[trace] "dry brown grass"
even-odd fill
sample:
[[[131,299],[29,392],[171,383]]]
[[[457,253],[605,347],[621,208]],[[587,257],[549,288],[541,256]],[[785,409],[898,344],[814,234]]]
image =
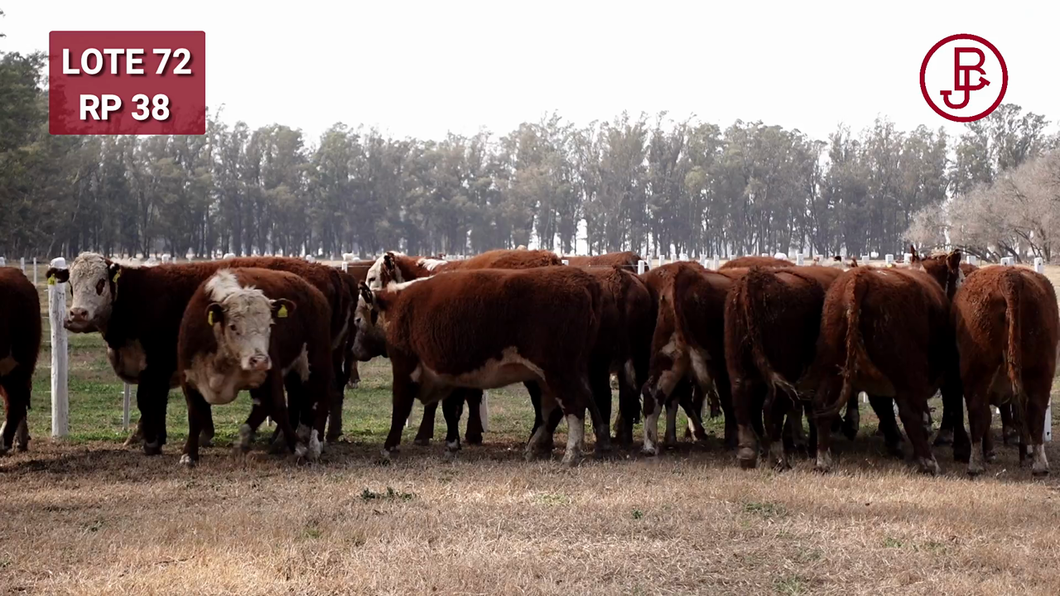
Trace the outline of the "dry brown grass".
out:
[[[221,447],[204,450],[202,466],[188,471],[177,466],[180,438],[174,436],[161,457],[148,458],[113,441],[72,444],[48,439],[45,428],[35,432],[30,452],[0,458],[0,594],[455,594],[1057,594],[1060,590],[1060,498],[1056,474],[1041,482],[1019,467],[1013,447],[998,446],[1001,456],[984,478],[969,481],[947,447],[935,449],[945,474],[934,479],[915,474],[910,463],[886,459],[871,416],[866,413],[858,443],[838,439],[839,472],[821,477],[802,459],[791,472],[737,470],[732,453],[686,444],[655,459],[624,455],[612,461],[587,461],[571,471],[553,462],[523,463],[520,449],[529,408],[521,391],[513,388],[494,413],[502,420],[524,403],[523,417],[496,424],[484,447],[466,447],[456,462],[444,462],[439,444],[424,448],[410,445],[418,414],[391,466],[375,460],[382,435],[329,447],[321,463],[308,466],[257,454],[238,460]],[[379,383],[386,370],[374,364],[362,370],[367,386]],[[1051,442],[1047,454],[1057,467],[1060,451]],[[46,392],[33,402],[46,409]]]

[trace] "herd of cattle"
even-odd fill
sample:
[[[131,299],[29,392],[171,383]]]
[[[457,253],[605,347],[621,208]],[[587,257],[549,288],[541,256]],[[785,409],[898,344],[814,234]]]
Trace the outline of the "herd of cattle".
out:
[[[977,267],[961,262],[960,251],[928,257],[916,253],[905,265],[880,268],[838,261],[802,266],[771,257],[741,257],[713,271],[695,262],[678,261],[637,273],[640,256],[630,252],[561,259],[552,252],[519,248],[453,261],[389,252],[376,260],[350,262],[345,270],[296,258],[250,257],[203,262],[141,266],[82,252],[67,269],[49,269],[49,283],[70,283],[73,299],[63,326],[73,333],[101,332],[114,373],[136,387],[140,420],[128,443],[141,440],[146,454],[158,454],[166,442],[166,408],[169,389],[180,386],[188,402],[189,432],[180,463],[196,465],[200,446],[214,439],[211,406],[231,403],[243,389],[251,392],[252,410],[240,430],[239,448],[246,451],[267,416],[278,423],[269,449],[314,461],[340,434],[344,389],[358,383],[357,363],[385,355],[392,365],[393,420],[382,450],[385,457],[396,451],[415,399],[424,403],[424,417],[415,439],[420,445],[431,441],[437,404],[442,403],[448,454],[460,449],[459,420],[468,405],[467,443],[481,443],[484,425],[483,391],[523,382],[536,412],[525,457],[551,456],[554,430],[565,419],[569,433],[563,463],[574,464],[583,455],[586,412],[593,424],[596,454],[633,446],[633,425],[643,417],[643,454],[677,442],[676,414],[683,407],[692,437],[704,440],[703,411],[724,416],[724,439],[743,467],[755,467],[761,458],[781,470],[794,450],[807,447],[822,472],[832,468],[832,433],[854,439],[859,429],[858,394],[866,392],[890,454],[903,457],[896,410],[921,471],[938,474],[928,400],[941,389],[944,412],[935,445],[952,443],[955,461],[968,461],[968,474],[978,474],[995,454],[990,428],[992,405],[1002,409],[1004,440],[1016,436],[1021,464],[1030,457],[1034,475],[1049,473],[1042,436],[1056,362],[1060,319],[1054,287],[1043,275],[1023,267]],[[0,378],[6,409],[0,452],[29,446],[25,416],[41,338],[40,303],[35,288],[18,269],[0,268]],[[612,373],[620,392],[612,433]],[[661,447],[657,428],[665,405],[666,427]],[[962,396],[967,407],[970,433],[964,428]]]

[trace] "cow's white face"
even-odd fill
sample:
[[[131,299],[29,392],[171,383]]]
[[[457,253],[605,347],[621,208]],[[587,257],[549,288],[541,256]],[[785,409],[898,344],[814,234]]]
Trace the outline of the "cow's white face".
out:
[[[375,357],[386,355],[385,330],[379,319],[377,310],[365,298],[363,291],[358,300],[354,315],[354,330],[355,336],[352,349],[354,357],[361,361],[367,361]]]
[[[213,327],[219,353],[239,363],[241,369],[250,372],[268,371],[272,365],[269,355],[271,328],[276,319],[289,317],[294,308],[294,303],[285,299],[271,300],[260,290],[250,286],[242,287],[230,270],[221,270],[207,281],[206,289],[212,300],[205,313],[207,323]]]
[[[372,291],[377,291],[382,289],[392,282],[400,283],[404,281],[400,270],[394,262],[392,256],[405,256],[401,253],[391,251],[378,258],[369,269],[367,273],[365,282]]]
[[[63,326],[68,330],[79,333],[95,331],[105,328],[110,318],[114,296],[112,289],[115,276],[120,276],[121,266],[115,263],[109,263],[102,255],[95,253],[83,253],[74,260],[69,269],[69,282],[72,289],[73,299]]]

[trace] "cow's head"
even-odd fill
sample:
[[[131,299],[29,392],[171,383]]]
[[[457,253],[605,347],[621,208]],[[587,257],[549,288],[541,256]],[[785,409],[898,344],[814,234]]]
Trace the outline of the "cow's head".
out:
[[[67,269],[50,268],[47,274],[50,283],[52,279],[60,283],[69,282],[72,290],[72,302],[63,326],[71,332],[82,333],[105,329],[110,317],[119,286],[119,279],[125,266],[107,259],[100,254],[86,252],[80,254]]]
[[[387,287],[391,282],[402,283],[404,280],[400,270],[397,264],[397,253],[389,251],[377,259],[369,269],[366,275],[366,282],[370,289],[377,290]]]
[[[269,355],[269,345],[272,325],[279,320],[289,318],[297,306],[287,298],[269,299],[261,290],[251,286],[243,287],[229,270],[221,270],[207,281],[206,289],[211,300],[203,314],[206,324],[212,328],[218,345],[218,352],[230,360],[238,362],[242,370],[250,372],[268,371],[272,365]]]
[[[386,355],[385,325],[380,320],[380,303],[376,297],[377,290],[373,290],[368,283],[362,282],[358,286],[359,294],[354,316],[354,340],[352,350],[354,357],[361,361],[367,361],[374,357]]]
[[[959,248],[949,252],[927,257],[920,255],[914,247],[910,245],[910,268],[922,270],[935,279],[944,290],[948,298],[952,299],[957,290],[963,282],[965,277],[960,265],[962,254]]]

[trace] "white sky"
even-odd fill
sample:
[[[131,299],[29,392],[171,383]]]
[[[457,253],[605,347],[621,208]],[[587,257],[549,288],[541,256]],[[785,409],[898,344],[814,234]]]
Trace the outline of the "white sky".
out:
[[[333,122],[374,125],[390,135],[440,139],[449,131],[471,135],[483,127],[501,135],[554,109],[577,124],[610,119],[627,109],[632,115],[663,110],[678,118],[693,114],[726,127],[737,118],[796,128],[822,140],[843,121],[857,132],[882,114],[906,130],[925,124],[959,133],[963,128],[936,115],[923,100],[918,81],[921,60],[935,42],[952,33],[975,33],[994,43],[1008,63],[1010,81],[1005,100],[1060,120],[1055,41],[1060,2],[786,2],[656,2],[623,5],[617,2],[536,0],[317,2],[272,3],[186,0],[174,3],[9,0],[2,4],[0,51],[46,50],[50,30],[205,30],[207,37],[207,101],[212,109],[225,103],[224,121],[244,120],[253,127],[276,122],[302,129],[312,141]]]

